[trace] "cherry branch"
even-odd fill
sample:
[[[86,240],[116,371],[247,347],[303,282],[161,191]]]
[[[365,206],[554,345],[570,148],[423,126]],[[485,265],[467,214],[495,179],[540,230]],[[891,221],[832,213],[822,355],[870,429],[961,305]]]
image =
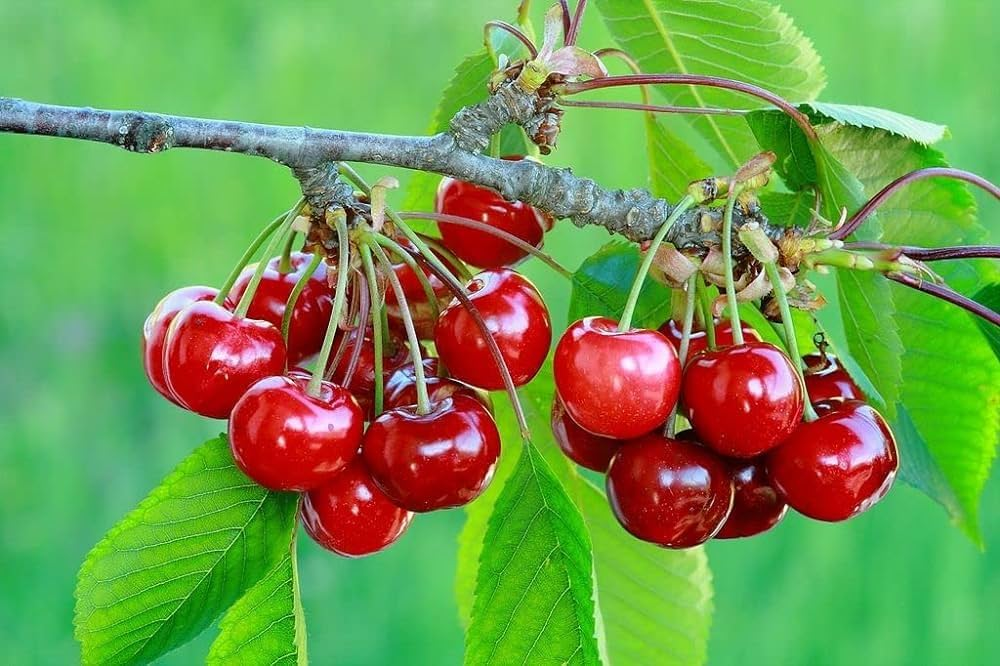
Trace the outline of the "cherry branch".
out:
[[[904,255],[914,260],[928,262],[947,260],[987,258],[993,259],[1000,258],[1000,246],[981,245],[959,246],[949,246],[937,248],[930,248],[914,246],[897,246],[889,244],[870,242],[853,242],[844,244],[844,249],[853,250],[866,250],[887,252],[897,255]]]

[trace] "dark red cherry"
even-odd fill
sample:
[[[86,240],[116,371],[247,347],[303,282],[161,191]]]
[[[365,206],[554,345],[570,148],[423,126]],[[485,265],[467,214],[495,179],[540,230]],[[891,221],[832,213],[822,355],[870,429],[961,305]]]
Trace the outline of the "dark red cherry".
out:
[[[814,403],[833,400],[865,400],[864,394],[833,355],[813,353],[804,357],[805,369],[805,381],[810,400]]]
[[[286,359],[286,350],[280,331],[269,322],[247,318],[240,318],[214,302],[197,302],[179,311],[168,330],[164,351],[164,366],[167,385],[182,406],[204,416],[222,419],[227,418],[239,398],[255,383],[263,378],[284,373]]]
[[[639,539],[670,548],[689,548],[705,542],[719,531],[730,512],[734,495],[733,484],[725,463],[713,452],[695,443],[667,438],[658,434],[650,434],[625,442],[612,460],[606,478],[607,496],[614,514],[627,531]]]
[[[305,530],[315,542],[336,554],[348,557],[359,557],[376,553],[397,541],[410,525],[413,514],[394,504],[375,484],[359,457],[322,486],[304,495],[301,512]]]
[[[340,471],[357,455],[363,432],[364,414],[353,396],[345,389],[328,382],[322,382],[319,396],[313,397],[306,392],[308,379],[274,376],[257,381],[237,402],[229,418],[229,436],[231,449],[236,463],[245,474],[262,486],[278,491],[305,491],[319,487]]]
[[[663,335],[656,331],[635,329],[620,333],[616,321],[602,317],[589,317],[573,323],[561,337],[554,354],[554,379],[559,398],[570,416],[579,426],[593,434],[620,439],[630,439],[649,432],[664,423],[677,401],[681,379],[681,369],[675,350]]]
[[[332,311],[332,290],[328,283],[325,263],[321,263],[307,282],[296,303],[289,326],[288,355],[290,363],[296,363],[318,352],[321,347]],[[274,257],[268,263],[247,313],[248,318],[268,321],[280,329],[287,301],[295,285],[308,268],[314,255],[295,251],[290,256],[292,270],[284,274],[279,272],[280,257]],[[245,291],[258,265],[252,264],[243,270],[227,297],[227,304],[233,310]]]
[[[360,403],[366,414],[370,414],[374,398],[375,384],[375,353],[371,327],[369,327],[362,338],[360,355],[353,375],[350,382],[346,383],[344,381],[358,336],[358,330],[353,330],[346,333],[347,338],[345,350],[334,370],[331,379],[351,391]],[[391,334],[388,340],[383,337],[383,376],[386,380],[397,369],[411,359],[409,348],[404,341]]]
[[[770,481],[763,458],[747,460],[730,459],[726,461],[733,479],[735,492],[733,508],[722,528],[714,538],[721,539],[729,539],[753,536],[767,531],[776,525],[784,516],[787,511],[787,505]]]
[[[683,324],[670,319],[658,329],[671,343],[679,353],[683,332]],[[730,346],[734,344],[733,329],[730,320],[716,320],[715,329],[716,347]],[[707,349],[708,341],[706,333],[702,331],[692,331],[689,341],[689,347],[687,357],[688,361],[703,350]],[[761,341],[759,334],[752,328],[745,324],[741,326],[745,342],[752,342]]]
[[[401,261],[391,266],[400,283],[407,301],[409,311],[419,337],[428,340],[433,338],[436,321],[434,314],[435,310],[428,301],[426,292],[418,276],[407,263]],[[390,326],[402,335],[406,335],[395,291],[390,287],[385,290],[386,307]],[[453,296],[447,286],[429,269],[422,267],[424,275],[437,297],[437,307],[438,311],[444,308]],[[444,256],[435,252],[438,258],[456,274],[458,269]],[[409,249],[415,249],[411,242],[405,239],[397,239],[398,243]]]
[[[463,395],[454,395],[432,405],[431,412],[422,415],[413,407],[404,407],[386,411],[371,424],[362,442],[362,454],[368,468],[379,487],[397,504],[411,511],[423,512],[465,505],[480,495],[491,481],[500,451],[500,437],[496,425],[488,411],[476,400]]]
[[[559,400],[556,397],[553,401],[550,423],[554,438],[565,455],[579,465],[601,473],[606,472],[612,458],[622,445],[623,441],[591,434],[579,426],[569,417]]]
[[[192,303],[202,301],[211,301],[217,296],[218,290],[205,286],[188,286],[176,290],[163,297],[144,322],[141,348],[145,373],[151,385],[162,395],[175,404],[179,404],[167,385],[164,374],[163,353],[166,334],[170,324],[178,312]]]
[[[817,410],[823,415],[815,421],[804,423],[776,449],[769,454],[767,464],[774,485],[793,509],[814,519],[833,522],[845,520],[865,511],[886,495],[892,484],[898,468],[898,456],[895,440],[887,423],[875,409],[860,401],[819,403]]]
[[[438,188],[435,208],[437,212],[476,220],[512,234],[534,246],[540,247],[545,233],[552,227],[552,219],[529,205],[519,202],[509,202],[495,191],[450,178],[444,178]],[[459,258],[472,265],[482,268],[495,268],[516,263],[528,255],[525,251],[489,233],[452,224],[441,223],[440,227],[442,243]],[[506,159],[521,159],[514,157]]]
[[[551,325],[548,311],[539,293],[530,281],[510,269],[497,269],[480,272],[467,286],[470,299],[481,315],[499,348],[516,386],[527,384],[539,371],[548,353],[551,342]],[[442,312],[435,331],[435,342],[440,359],[453,377],[470,385],[489,390],[502,390],[504,386],[500,370],[493,361],[487,342],[469,311],[454,299]]]
[[[473,398],[490,408],[488,395],[472,387],[450,378],[436,376],[437,366],[437,359],[425,359],[423,364],[425,369],[425,379],[429,397],[432,402],[438,402],[447,397],[457,394],[462,394]],[[413,364],[409,363],[395,370],[386,383],[384,403],[386,409],[417,405],[416,381]]]
[[[797,428],[801,421],[804,404],[801,387],[796,371],[788,357],[778,348],[768,343],[754,342],[749,344],[702,352],[687,364],[682,389],[682,401],[687,410],[688,417],[701,442],[723,455],[740,458],[751,458],[769,450],[780,443]]]

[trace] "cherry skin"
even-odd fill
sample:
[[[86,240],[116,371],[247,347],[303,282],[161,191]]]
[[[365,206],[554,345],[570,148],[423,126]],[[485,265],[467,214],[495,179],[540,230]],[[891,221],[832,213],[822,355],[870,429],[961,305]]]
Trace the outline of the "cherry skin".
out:
[[[322,382],[318,398],[306,393],[307,379],[273,376],[258,381],[237,402],[229,418],[229,438],[234,459],[242,471],[261,486],[277,491],[307,491],[318,487],[330,479],[356,457],[363,434],[364,414],[354,397],[345,389],[328,382]]]
[[[211,301],[217,296],[218,290],[205,286],[188,286],[176,290],[164,296],[144,322],[141,348],[145,374],[151,385],[162,395],[175,404],[179,404],[167,385],[163,365],[163,352],[167,330],[178,312],[192,303],[202,301]]]
[[[733,508],[722,528],[714,538],[727,539],[755,536],[773,528],[786,515],[788,506],[769,478],[763,458],[747,460],[734,459],[726,461],[732,477],[735,491]]]
[[[286,350],[280,331],[266,321],[238,317],[215,302],[196,302],[178,313],[168,330],[164,350],[165,377],[169,388],[182,406],[206,417],[227,419],[237,401],[258,380],[283,373],[286,361]]]
[[[715,329],[716,347],[722,347],[734,345],[733,328],[729,319],[716,321],[714,325]],[[683,333],[683,324],[673,320],[669,320],[658,329],[671,343],[679,354]],[[687,357],[688,361],[697,354],[707,349],[708,341],[705,331],[693,331],[689,339],[689,347]],[[741,325],[745,342],[757,342],[761,341],[759,334],[752,328],[746,325]]]
[[[656,331],[635,329],[620,333],[616,321],[602,317],[587,317],[572,324],[563,335],[556,347],[553,364],[555,384],[559,398],[572,419],[585,430],[596,435],[619,439],[630,439],[647,433],[663,424],[677,402],[681,380],[681,368],[676,352],[664,336]]]
[[[760,341],[743,345],[702,352],[687,365],[682,388],[682,400],[687,410],[689,419],[701,442],[725,456],[751,459],[778,445],[798,427],[802,418],[804,403],[801,387],[796,371],[788,357],[775,346]]]
[[[490,410],[488,395],[472,387],[450,378],[437,377],[437,359],[424,359],[425,382],[431,402],[438,402],[447,397],[457,394],[462,394],[474,398]],[[417,404],[417,391],[414,367],[411,362],[395,370],[385,384],[384,407],[388,409],[400,407],[413,406]]]
[[[538,372],[545,360],[551,343],[551,324],[547,307],[532,283],[514,271],[504,268],[480,272],[467,286],[470,300],[477,308],[498,346],[516,386],[527,384]],[[468,310],[454,299],[442,312],[435,331],[435,343],[441,360],[455,378],[470,385],[489,390],[499,390],[504,388],[501,372],[494,362],[485,338]]]
[[[695,443],[667,438],[659,434],[652,433],[625,443],[612,460],[606,478],[607,495],[613,512],[624,528],[637,538],[665,547],[678,549],[696,546],[710,539],[721,529],[731,510],[734,496],[733,483],[725,463],[712,451]]]
[[[507,201],[495,191],[451,178],[444,178],[438,188],[435,207],[436,212],[467,218],[482,222],[516,236],[531,245],[540,247],[545,234],[552,226],[552,219],[526,203]],[[460,259],[478,268],[496,268],[517,263],[528,255],[525,251],[489,233],[453,224],[440,223],[441,242]],[[506,159],[521,159],[514,157]]]
[[[492,416],[478,401],[463,395],[454,395],[432,405],[430,412],[421,416],[414,407],[396,408],[383,413],[370,426],[361,445],[363,458],[375,481],[393,502],[411,511],[424,512],[464,505],[478,497],[485,489],[492,478],[500,451],[500,436]]]
[[[392,269],[399,281],[407,301],[409,312],[419,338],[426,340],[433,339],[436,321],[435,312],[428,301],[426,292],[418,276],[407,263],[401,261],[392,265]],[[389,324],[396,331],[405,336],[405,330],[395,291],[390,287],[385,290],[385,299]],[[422,266],[422,271],[437,298],[437,307],[438,311],[444,308],[453,296],[447,286],[431,270]],[[457,273],[456,267],[442,254],[435,252],[437,256],[453,273]],[[404,238],[397,238],[396,242],[409,249],[415,249],[411,242]]]
[[[319,545],[339,555],[347,557],[361,557],[381,551],[399,539],[411,523],[413,514],[394,504],[375,484],[359,457],[320,487],[304,494],[301,513],[306,532]]]
[[[810,400],[814,403],[833,400],[857,400],[864,401],[866,397],[854,381],[842,367],[835,357],[828,354],[824,355],[813,353],[804,357],[805,369],[805,381]]]
[[[621,440],[593,435],[582,428],[571,419],[557,397],[553,402],[550,423],[554,438],[565,455],[579,465],[597,472],[605,473],[613,457],[622,446]]]
[[[863,402],[850,401],[818,403],[817,410],[823,414],[817,420],[803,424],[779,447],[769,454],[767,464],[774,485],[793,509],[809,517],[830,522],[843,521],[865,511],[885,496],[892,484],[899,465],[896,443],[889,426],[876,410]]]
[[[294,364],[318,352],[321,347],[329,319],[332,313],[332,290],[327,281],[326,263],[321,263],[308,280],[295,305],[289,326],[288,354],[289,362]],[[280,257],[274,257],[269,261],[247,312],[248,318],[266,320],[280,329],[287,301],[295,285],[308,268],[314,255],[295,251],[290,256],[292,270],[285,274],[279,272]],[[227,297],[227,305],[234,309],[245,291],[257,267],[254,263],[243,270]]]

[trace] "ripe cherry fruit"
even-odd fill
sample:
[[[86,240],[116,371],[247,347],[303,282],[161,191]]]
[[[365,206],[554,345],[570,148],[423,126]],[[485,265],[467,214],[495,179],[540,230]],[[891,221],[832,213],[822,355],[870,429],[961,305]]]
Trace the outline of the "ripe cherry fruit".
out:
[[[462,395],[454,395],[433,404],[428,414],[420,414],[415,407],[401,407],[384,412],[370,426],[361,445],[365,463],[379,487],[397,504],[411,511],[422,512],[464,505],[478,497],[485,489],[492,478],[500,450],[500,437],[496,425],[488,411],[475,399]]]
[[[411,523],[413,514],[394,504],[375,484],[360,458],[357,458],[325,484],[305,494],[301,511],[304,527],[311,538],[324,548],[346,557],[359,557],[376,553],[398,540]]]
[[[375,388],[375,353],[372,329],[368,327],[361,340],[360,355],[350,382],[345,382],[346,374],[359,334],[357,329],[346,333],[346,347],[331,375],[331,379],[351,391],[367,414],[371,412]],[[392,373],[410,359],[409,349],[405,342],[390,333],[389,340],[383,339],[383,377],[387,379]]]
[[[428,301],[426,291],[417,275],[407,263],[401,261],[391,266],[400,283],[407,301],[409,312],[419,338],[424,339],[433,339],[435,324],[435,310]],[[451,292],[435,273],[421,266],[423,274],[437,297],[437,310],[442,309],[451,298]],[[384,294],[389,323],[396,331],[401,332],[405,330],[395,291],[389,287]],[[438,257],[454,274],[458,271],[442,254],[434,252]],[[398,243],[409,249],[415,249],[410,241],[403,239],[397,239]]]
[[[490,408],[488,395],[472,387],[450,378],[436,376],[437,368],[437,358],[424,359],[425,382],[431,402],[438,402],[447,397],[457,394],[462,394],[474,398]],[[386,382],[384,404],[387,409],[417,405],[417,399],[416,380],[413,363],[409,363],[396,369]]]
[[[280,331],[269,322],[236,316],[215,302],[196,302],[180,311],[168,329],[164,350],[164,373],[168,387],[181,405],[203,416],[222,419],[227,418],[240,397],[258,380],[285,372],[286,350]]]
[[[787,511],[788,506],[771,482],[763,458],[739,460],[734,459],[726,461],[733,479],[735,492],[733,508],[722,528],[714,538],[721,539],[728,539],[755,536],[771,529],[783,518]]]
[[[725,463],[713,452],[695,443],[667,438],[659,434],[649,434],[624,443],[611,462],[606,478],[607,496],[616,517],[626,530],[639,539],[670,548],[689,548],[703,543],[718,533],[730,512],[734,496],[733,483]]]
[[[813,403],[832,400],[865,400],[864,394],[834,356],[827,354],[812,353],[804,357],[805,369],[805,382],[809,397]]]
[[[804,404],[801,386],[796,371],[788,357],[775,346],[760,341],[703,352],[687,363],[682,390],[682,400],[687,410],[689,419],[701,442],[725,456],[741,458],[752,458],[776,446],[795,430],[801,422]]]
[[[734,344],[732,323],[728,319],[714,322],[716,347],[726,347]],[[683,333],[683,325],[671,319],[661,326],[659,330],[671,343],[679,354]],[[687,359],[689,361],[697,354],[707,349],[708,341],[706,333],[702,331],[692,331],[689,340]],[[746,325],[741,325],[745,342],[762,341],[756,330]]]
[[[862,402],[849,400],[844,402],[833,401],[817,404],[817,411],[822,414],[817,420],[803,424],[775,450],[769,454],[767,464],[775,486],[793,509],[814,519],[833,522],[845,520],[865,511],[886,495],[892,484],[898,468],[898,454],[893,434],[882,416],[873,408]]]
[[[510,268],[482,271],[467,286],[469,296],[498,346],[516,386],[527,384],[538,372],[547,356],[551,340],[551,325],[547,307],[533,284]],[[453,300],[441,314],[435,332],[435,343],[441,360],[454,378],[471,385],[488,390],[499,390],[504,388],[501,372],[492,359],[486,339],[470,313],[459,301]]]
[[[305,491],[317,488],[346,466],[357,454],[363,433],[364,415],[355,398],[345,389],[328,382],[322,382],[319,397],[310,396],[306,391],[308,379],[273,376],[258,381],[237,402],[229,418],[229,438],[234,459],[242,471],[261,486],[278,491]]]
[[[576,463],[586,468],[602,473],[606,472],[612,458],[622,445],[622,440],[603,437],[589,433],[574,422],[566,412],[559,399],[555,397],[552,407],[550,423],[554,438],[565,455]]]
[[[619,439],[630,439],[649,432],[664,423],[677,401],[681,380],[681,369],[676,352],[664,336],[656,331],[632,329],[621,333],[615,321],[604,317],[587,317],[572,324],[563,335],[556,347],[553,364],[555,384],[559,398],[573,421],[592,434]]]

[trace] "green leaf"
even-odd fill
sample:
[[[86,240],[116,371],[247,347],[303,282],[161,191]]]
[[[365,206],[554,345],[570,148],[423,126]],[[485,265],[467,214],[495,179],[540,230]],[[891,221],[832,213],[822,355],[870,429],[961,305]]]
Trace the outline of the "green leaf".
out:
[[[821,116],[820,120],[831,120],[855,127],[881,129],[915,142],[927,145],[935,143],[948,136],[948,130],[946,126],[919,120],[901,113],[874,107],[817,102],[813,101],[803,105],[803,110],[812,111],[814,115]]]
[[[796,227],[805,228],[809,226],[813,219],[812,211],[815,197],[811,192],[801,191],[792,193],[784,192],[767,191],[760,193],[759,198],[762,208],[767,214],[768,220],[773,224],[784,227]]]
[[[288,553],[298,496],[268,491],[253,483],[235,467],[226,440],[222,437],[208,441],[197,449],[91,550],[79,573],[75,619],[76,635],[82,646],[82,662],[89,664],[147,663],[194,638],[251,587]]]
[[[755,111],[745,116],[746,121],[761,148],[774,152],[777,158],[774,168],[791,191],[799,192],[819,183],[819,176],[813,150],[806,137],[790,117],[780,111]]]
[[[639,248],[633,244],[620,241],[611,241],[584,261],[572,277],[572,289],[569,308],[569,322],[588,316],[606,316],[617,320],[621,317],[633,281],[641,262]],[[640,293],[632,324],[639,327],[655,328],[669,318],[671,310],[671,294],[669,288],[653,279],[647,278]]]
[[[268,573],[228,610],[219,623],[219,635],[211,647],[206,663],[211,666],[238,665],[254,663],[289,666],[308,663],[306,646],[305,621],[301,605],[294,553],[290,552]]]
[[[973,299],[979,303],[988,307],[995,312],[1000,312],[1000,283],[994,283],[984,287],[974,294]],[[998,359],[1000,359],[1000,329],[981,319],[977,318],[975,320],[989,343]]]
[[[688,186],[691,182],[711,175],[712,169],[700,159],[693,149],[672,132],[652,113],[647,113],[645,119],[650,188],[654,195],[670,200],[675,201],[685,194]]]
[[[757,0],[715,0],[709,3],[699,0],[597,0],[596,4],[616,42],[636,59],[645,73],[686,73],[718,76],[752,83],[793,101],[813,100],[825,84],[825,74],[812,44],[775,5]],[[715,116],[692,116],[688,119],[730,165],[740,164],[757,152],[757,145],[745,124],[738,118]],[[703,107],[758,108],[764,104],[752,97],[704,87],[659,85],[654,88],[672,104]]]
[[[595,664],[600,662],[595,614],[591,544],[581,516],[545,461],[532,445],[526,444],[514,472],[505,484],[489,521],[481,556],[472,615],[466,639],[466,664],[552,663],[573,664]]]

